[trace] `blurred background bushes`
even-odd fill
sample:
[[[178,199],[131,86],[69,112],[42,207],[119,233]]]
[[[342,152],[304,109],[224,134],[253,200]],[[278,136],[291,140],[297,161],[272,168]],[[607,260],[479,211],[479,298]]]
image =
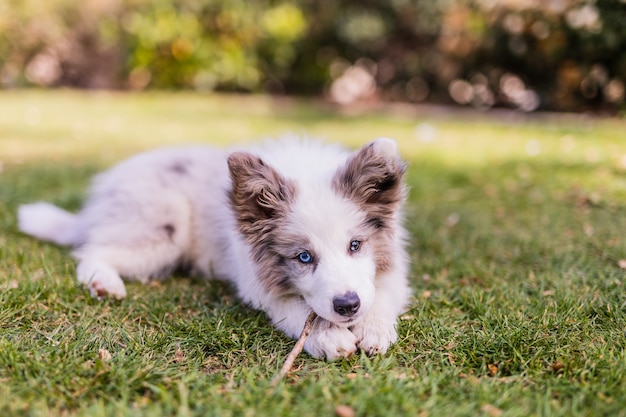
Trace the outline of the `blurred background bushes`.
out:
[[[624,107],[626,72],[626,0],[292,0],[0,0],[0,84],[5,88],[34,85],[138,90],[152,88],[242,91],[313,95],[322,94],[340,104],[377,100],[455,103],[482,108],[504,106],[524,110],[616,110]]]

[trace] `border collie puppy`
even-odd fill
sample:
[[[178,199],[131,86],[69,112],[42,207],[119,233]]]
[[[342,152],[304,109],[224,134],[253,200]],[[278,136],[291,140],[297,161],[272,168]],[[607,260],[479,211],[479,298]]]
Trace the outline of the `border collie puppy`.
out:
[[[74,247],[78,281],[86,286],[94,297],[125,297],[126,291],[122,278],[144,282],[169,275],[179,265],[191,266],[192,273],[232,281],[243,301],[266,313],[276,327],[291,337],[298,337],[309,314],[313,311],[318,316],[304,349],[312,356],[329,360],[349,356],[359,349],[369,354],[384,353],[397,338],[395,325],[411,294],[407,279],[408,267],[402,209],[406,194],[403,176],[405,168],[393,139],[377,139],[354,152],[313,141],[288,138],[243,150],[226,151],[209,147],[170,148],[147,152],[128,159],[96,177],[85,205],[79,213],[72,214],[50,204],[42,202],[20,206],[18,215],[20,230],[38,238]]]

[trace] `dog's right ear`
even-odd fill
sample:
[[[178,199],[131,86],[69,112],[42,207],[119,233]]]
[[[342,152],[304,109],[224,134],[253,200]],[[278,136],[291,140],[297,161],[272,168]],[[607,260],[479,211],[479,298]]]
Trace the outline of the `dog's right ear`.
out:
[[[232,205],[237,215],[237,219],[242,227],[253,224],[260,220],[271,218],[287,210],[289,204],[295,195],[295,187],[292,182],[284,178],[274,169],[257,156],[244,152],[234,152],[227,159],[232,185],[230,196]]]

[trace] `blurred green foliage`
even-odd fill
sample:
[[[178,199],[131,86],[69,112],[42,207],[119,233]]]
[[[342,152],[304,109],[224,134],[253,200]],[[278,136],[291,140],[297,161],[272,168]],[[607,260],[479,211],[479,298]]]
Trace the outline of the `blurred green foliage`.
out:
[[[565,110],[602,109],[613,110],[624,105],[626,73],[626,0],[340,0],[324,2],[309,0],[80,0],[1,0],[0,5],[0,83],[4,88],[28,85],[55,86],[65,85],[89,88],[188,88],[204,90],[255,91],[297,94],[324,94],[341,103],[373,99],[451,102],[479,107],[507,106],[529,111],[541,108]]]

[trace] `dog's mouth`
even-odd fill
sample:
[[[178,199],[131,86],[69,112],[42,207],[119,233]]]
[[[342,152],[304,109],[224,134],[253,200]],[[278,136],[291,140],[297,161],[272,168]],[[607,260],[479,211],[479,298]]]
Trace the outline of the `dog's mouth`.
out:
[[[343,317],[338,318],[334,317],[328,317],[324,315],[317,313],[318,317],[322,318],[322,319],[339,327],[347,328],[352,326],[358,322],[361,316]]]
[[[358,317],[350,317],[348,318],[344,318],[337,320],[332,320],[332,323],[341,327],[348,327],[353,326],[356,322],[360,321]]]
[[[339,314],[334,312],[326,311],[325,312],[323,308],[318,310],[319,309],[314,308],[311,304],[307,303],[309,307],[314,312],[322,319],[339,327],[347,328],[353,326],[358,322],[361,321],[364,316],[363,311],[358,311],[353,314],[348,316]],[[306,302],[306,299],[302,299]]]

